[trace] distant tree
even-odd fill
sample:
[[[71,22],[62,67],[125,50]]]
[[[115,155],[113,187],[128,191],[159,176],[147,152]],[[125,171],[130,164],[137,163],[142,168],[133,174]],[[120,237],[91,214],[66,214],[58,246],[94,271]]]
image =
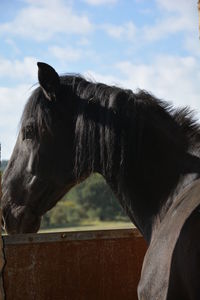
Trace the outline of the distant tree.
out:
[[[1,162],[1,166],[0,170],[3,172],[5,169],[8,163],[8,160],[2,160]]]
[[[91,214],[95,215],[94,211],[96,211],[96,216],[101,220],[114,220],[121,217],[125,218],[125,215],[116,198],[102,176],[98,174],[94,174],[78,186],[73,189],[72,191],[67,194],[66,199],[71,198],[70,199],[75,201],[82,206],[85,210],[90,212],[90,216]]]
[[[62,227],[76,225],[81,225],[82,222],[87,223],[87,221],[99,220],[103,221],[120,220],[128,221],[128,219],[122,210],[119,204],[114,195],[106,183],[102,176],[98,174],[94,174],[86,180],[80,184],[75,187],[59,201],[55,207],[46,214],[44,216],[42,222],[42,228],[53,227]]]

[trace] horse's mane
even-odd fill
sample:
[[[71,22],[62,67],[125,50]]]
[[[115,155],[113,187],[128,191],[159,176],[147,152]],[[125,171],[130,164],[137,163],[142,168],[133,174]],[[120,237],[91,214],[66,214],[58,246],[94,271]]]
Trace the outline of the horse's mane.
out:
[[[88,173],[95,171],[96,167],[100,167],[103,173],[118,178],[122,177],[127,170],[130,158],[135,157],[135,164],[139,163],[142,158],[144,135],[150,141],[154,142],[156,138],[155,134],[153,130],[157,131],[156,135],[162,138],[169,138],[171,147],[179,148],[185,151],[194,151],[200,144],[200,129],[191,112],[188,108],[178,109],[173,109],[171,105],[154,97],[153,95],[143,90],[134,93],[130,90],[123,89],[115,86],[109,86],[105,84],[91,82],[78,75],[60,76],[62,84],[66,85],[71,91],[74,98],[71,101],[77,101],[75,124],[75,152],[76,154],[75,173],[80,176],[87,164]],[[51,131],[51,108],[53,104],[45,101],[44,96],[40,87],[37,87],[31,96],[25,107],[21,122],[23,124],[28,119],[34,116],[37,128],[39,132],[43,130],[44,126]],[[70,100],[66,94],[66,102]]]
[[[78,96],[83,100],[78,107],[76,126],[76,172],[81,172],[87,162],[90,173],[95,169],[95,162],[99,157],[101,168],[104,174],[117,177],[123,177],[127,170],[131,158],[135,157],[135,163],[139,162],[142,156],[142,145],[143,135],[151,133],[153,138],[154,133],[151,129],[159,130],[160,134],[170,139],[170,146],[187,151],[194,152],[196,147],[200,145],[200,128],[195,119],[194,114],[189,108],[175,109],[169,104],[156,98],[151,94],[143,90],[139,90],[137,94],[132,91],[113,86],[109,86],[104,84],[89,82],[81,78],[75,88]]]

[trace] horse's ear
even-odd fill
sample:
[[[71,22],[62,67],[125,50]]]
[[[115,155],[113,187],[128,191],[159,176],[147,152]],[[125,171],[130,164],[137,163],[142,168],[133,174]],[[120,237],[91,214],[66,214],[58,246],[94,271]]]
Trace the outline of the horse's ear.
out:
[[[38,69],[38,77],[39,83],[43,90],[46,97],[50,100],[56,100],[56,95],[59,89],[60,85],[60,80],[59,76],[55,70],[49,65],[45,63],[39,62],[37,63]]]

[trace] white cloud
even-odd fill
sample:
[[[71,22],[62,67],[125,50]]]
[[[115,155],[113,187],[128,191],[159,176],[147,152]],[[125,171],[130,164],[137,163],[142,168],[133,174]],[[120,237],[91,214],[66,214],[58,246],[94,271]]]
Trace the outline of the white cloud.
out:
[[[179,0],[173,1],[175,0],[156,0],[157,4],[162,8],[170,12],[178,12],[184,14],[192,13],[190,12],[194,10],[193,9],[194,5],[196,10],[197,8],[197,1]]]
[[[8,87],[0,86],[0,141],[2,144],[2,157],[8,159],[10,156],[16,140],[18,129],[18,125],[20,120],[24,105],[29,96],[31,92],[31,87],[34,82],[37,82],[37,70],[36,59],[32,57],[26,57],[22,60],[10,60],[0,57],[0,78],[5,79],[9,79],[14,80],[15,83],[13,87]],[[16,82],[23,82],[23,84],[16,85]]]
[[[85,37],[82,37],[77,43],[77,45],[82,46],[89,46],[91,43],[89,39]]]
[[[0,141],[2,145],[2,158],[5,159],[9,158],[13,149],[16,139],[18,130],[18,126],[25,103],[28,98],[30,94],[30,85],[20,85],[13,88],[0,87],[0,108],[1,106],[0,113]]]
[[[80,63],[84,61],[92,61],[94,62],[98,60],[99,59],[97,53],[87,47],[84,47],[84,46],[88,46],[83,44],[82,47],[77,46],[78,47],[69,47],[71,46],[64,47],[54,46],[50,46],[48,50],[48,54],[49,54],[58,61],[60,61],[60,62],[63,67],[63,64],[68,63],[76,62],[80,61]],[[86,49],[82,49],[83,46],[84,48]]]
[[[55,57],[56,58],[62,61],[68,62],[77,61],[81,58],[82,54],[81,50],[79,49],[75,49],[71,47],[62,48],[57,46],[53,46],[49,48],[49,53]]]
[[[185,39],[185,47],[189,52],[190,53],[199,58],[200,56],[200,42],[198,38],[198,35],[196,34],[189,34],[191,35],[187,35]]]
[[[89,33],[92,29],[92,25],[89,20],[87,16],[74,13],[70,5],[61,0],[54,0],[48,1],[44,0],[38,1],[29,1],[25,1],[29,4],[25,8],[21,9],[16,16],[11,22],[3,23],[0,24],[0,35],[14,35],[39,41],[43,40],[47,40],[51,38],[55,35],[59,33],[70,34],[80,34],[80,35]]]
[[[152,93],[159,98],[171,102],[176,106],[189,106],[193,109],[197,110],[200,116],[200,103],[199,99],[200,91],[200,66],[198,60],[193,57],[165,56],[161,56],[154,60],[151,64],[134,64],[129,61],[121,61],[115,65],[117,75],[106,75],[91,71],[88,71],[85,75],[96,81],[105,83],[111,85],[116,85],[120,87],[131,89],[136,92],[139,89],[144,89]]]
[[[191,35],[191,33],[195,33],[198,37],[198,25],[197,4],[195,0],[191,1],[185,0],[156,0],[157,8],[160,8],[160,15],[159,13],[153,24],[144,25],[139,27],[134,24],[132,20],[131,20],[124,24],[119,25],[107,24],[102,25],[102,28],[112,37],[118,39],[126,39],[131,42],[135,44],[136,39],[138,42],[137,47],[142,45],[145,43],[154,42],[167,37],[171,35],[176,34],[182,32],[186,35]]]
[[[161,11],[161,17],[157,18],[156,22],[151,26],[147,26],[142,29],[143,33],[142,35],[146,41],[155,41],[165,37],[176,33],[183,32],[186,34],[190,34],[193,32],[198,32],[198,20],[197,5],[197,1],[193,0],[192,1],[184,0],[156,0],[158,7]]]
[[[110,24],[104,25],[102,27],[107,33],[109,35],[113,37],[118,39],[122,39],[133,40],[133,39],[135,36],[137,31],[136,27],[132,21],[131,21],[121,25],[114,25]]]
[[[120,86],[122,82],[122,79],[121,81],[119,76],[119,78],[115,76],[109,75],[101,74],[97,72],[91,71],[93,70],[88,70],[83,74],[85,78],[92,81],[93,82],[99,82],[104,83],[109,85]]]
[[[11,60],[4,58],[0,57],[0,67],[1,65],[0,72],[0,78],[7,78],[16,79],[16,81],[21,80],[32,82],[36,80],[37,68],[36,62],[37,62],[36,58],[30,57],[25,57],[22,61],[15,59],[17,60]]]
[[[7,38],[9,39],[5,39],[6,44],[10,46],[10,47],[13,51],[15,55],[22,53],[21,52],[21,51],[14,41],[14,40]]]
[[[84,2],[88,3],[86,4],[95,5],[102,5],[106,4],[106,5],[110,4],[114,4],[117,3],[118,0],[84,0]]]
[[[133,64],[130,62],[121,62],[116,65],[117,69],[121,72],[121,75],[125,77],[122,82],[125,87],[134,89],[140,88],[145,89],[151,92],[156,96],[163,99],[170,101],[179,106],[188,105],[195,109],[200,110],[200,101],[199,103],[200,87],[199,83],[200,81],[200,67],[198,62],[195,58],[191,57],[160,56],[154,61],[150,64]]]
[[[195,0],[190,1],[186,0],[156,0],[156,1],[158,5],[165,15],[165,19],[161,22],[159,26],[158,31],[164,30],[163,31],[164,35],[167,31],[167,27],[169,33],[185,31],[187,32],[192,31],[197,31],[198,29],[198,20],[197,1]]]
[[[179,33],[177,32],[189,31],[195,28],[194,23],[193,21],[193,24],[189,18],[179,17],[179,18],[172,16],[171,16],[158,21],[152,26],[144,27],[142,37],[147,41],[155,41],[166,37],[172,34]]]

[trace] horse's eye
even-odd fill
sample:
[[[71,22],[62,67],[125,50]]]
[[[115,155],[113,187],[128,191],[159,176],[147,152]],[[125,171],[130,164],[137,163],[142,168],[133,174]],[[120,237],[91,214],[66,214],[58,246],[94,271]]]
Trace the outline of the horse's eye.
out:
[[[29,125],[27,125],[24,129],[23,136],[23,140],[32,139],[33,139],[34,135],[34,130],[33,126]]]

